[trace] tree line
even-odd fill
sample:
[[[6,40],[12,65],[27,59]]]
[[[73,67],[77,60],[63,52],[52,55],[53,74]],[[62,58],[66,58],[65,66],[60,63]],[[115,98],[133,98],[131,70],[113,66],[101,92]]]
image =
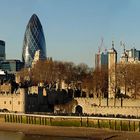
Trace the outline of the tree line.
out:
[[[52,61],[48,60],[43,60],[45,61],[39,61],[31,68],[25,68],[21,70],[18,74],[20,75],[21,83],[26,83],[27,81],[33,85],[37,85],[39,83],[43,83],[47,85],[51,84],[52,85],[58,81],[60,81],[65,80],[66,84],[71,85],[72,82],[74,84],[72,88],[81,89],[79,90],[83,89],[85,90],[81,91],[83,96],[88,93],[88,96],[91,97],[95,96],[99,98],[104,98],[102,97],[108,98],[108,75],[109,71],[111,72],[111,70],[108,70],[108,66],[103,66],[100,68],[89,68],[86,64],[82,63],[77,65],[71,62]],[[131,64],[133,63],[125,64],[121,63],[117,64],[115,72],[116,80],[115,93],[114,91],[115,97],[119,97],[123,95],[123,97],[126,97],[130,95],[127,93],[132,93],[131,97],[136,98],[139,96],[140,92],[140,64]]]

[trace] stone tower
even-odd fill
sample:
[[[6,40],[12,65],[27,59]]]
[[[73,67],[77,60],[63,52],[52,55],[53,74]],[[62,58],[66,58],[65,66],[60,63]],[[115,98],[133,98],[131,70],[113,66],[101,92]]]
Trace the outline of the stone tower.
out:
[[[114,98],[115,97],[116,89],[116,70],[117,56],[117,52],[114,48],[114,41],[112,41],[112,47],[108,52],[108,71],[109,69],[108,78],[108,97],[110,98]]]
[[[128,56],[125,49],[125,44],[123,44],[124,50],[123,48],[123,52],[120,59],[120,63],[124,63],[124,64],[128,62]]]

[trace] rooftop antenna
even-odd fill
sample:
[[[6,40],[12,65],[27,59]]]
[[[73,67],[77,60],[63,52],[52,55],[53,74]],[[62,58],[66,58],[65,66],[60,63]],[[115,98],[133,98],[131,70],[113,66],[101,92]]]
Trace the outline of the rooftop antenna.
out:
[[[101,52],[102,46],[103,46],[103,42],[104,40],[102,36],[101,38],[101,42],[99,46],[98,47],[98,54],[102,53]]]
[[[133,43],[133,47],[135,50],[135,43]]]
[[[125,53],[125,43],[123,43],[123,49]]]
[[[112,39],[112,49],[114,49],[114,48],[115,44],[114,46],[115,42],[114,44],[115,36],[113,32]]]
[[[120,45],[123,49],[123,50],[125,54],[125,43],[122,41],[120,41]]]
[[[100,65],[100,62],[101,58],[100,57],[101,51],[103,44],[103,37],[101,37],[101,42],[99,46],[98,47],[97,62],[97,66],[99,69]]]
[[[114,41],[112,41],[112,49],[114,49]]]

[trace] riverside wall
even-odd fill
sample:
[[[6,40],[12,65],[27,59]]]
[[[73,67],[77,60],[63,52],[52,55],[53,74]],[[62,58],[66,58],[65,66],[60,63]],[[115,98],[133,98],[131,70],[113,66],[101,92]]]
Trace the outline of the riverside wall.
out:
[[[107,106],[107,99],[105,98],[100,99],[98,98],[74,98],[74,100],[76,100],[79,104],[92,105],[103,106]],[[134,107],[140,107],[140,99],[122,99],[122,106],[131,106],[129,107],[134,106],[132,107],[136,106]],[[114,106],[114,100],[115,102],[115,106],[121,106],[121,99],[115,99],[115,101],[112,97],[111,99],[108,99],[108,106]]]
[[[117,114],[128,116],[133,116],[140,117],[140,100],[138,99],[124,99],[121,101],[120,99],[116,99],[114,104],[114,99],[108,99],[108,102],[107,99],[89,98],[73,98],[75,99],[71,102],[63,105],[56,105],[54,109],[56,113],[76,113],[77,111],[76,107],[77,108],[79,106],[81,107],[82,113],[89,114],[99,114],[106,115],[110,114],[119,115]]]
[[[75,98],[76,102],[77,100],[77,105],[81,106],[83,110],[83,113],[92,114],[104,114],[102,115],[112,114],[116,115],[119,114],[124,115],[128,116],[126,115],[136,116],[140,116],[140,100],[138,99],[123,99],[122,102],[122,107],[121,104],[121,99],[115,99],[117,100],[112,99],[108,99],[108,106],[107,103],[107,99],[90,98]],[[73,108],[73,113],[75,110],[75,108]]]

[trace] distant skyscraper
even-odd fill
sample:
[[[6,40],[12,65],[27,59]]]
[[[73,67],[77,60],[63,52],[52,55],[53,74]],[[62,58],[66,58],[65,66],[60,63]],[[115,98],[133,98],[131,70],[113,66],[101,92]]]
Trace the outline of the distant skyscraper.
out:
[[[10,73],[16,73],[16,72],[21,70],[22,67],[23,69],[23,62],[22,62],[19,60],[4,60],[6,61],[1,61],[1,68],[2,70],[7,72]]]
[[[125,63],[123,62],[127,63],[131,62],[132,63],[138,63],[136,62],[140,63],[140,50],[135,50],[137,49],[133,48],[129,50],[125,50],[125,48],[120,59],[120,62]]]
[[[6,60],[5,59],[5,42],[1,40],[0,41],[0,61]]]
[[[23,46],[22,59],[25,65],[25,67],[31,67],[36,51],[40,50],[41,59],[46,59],[46,46],[45,39],[42,26],[37,15],[33,14],[29,21],[28,25],[27,25],[24,37]]]
[[[140,61],[140,50],[135,50],[137,49],[133,48],[129,50],[126,50],[126,54],[128,55],[128,61],[137,61],[135,60]]]
[[[96,54],[95,55],[95,67],[97,68],[101,68],[105,66],[108,66],[108,52],[104,52]]]

